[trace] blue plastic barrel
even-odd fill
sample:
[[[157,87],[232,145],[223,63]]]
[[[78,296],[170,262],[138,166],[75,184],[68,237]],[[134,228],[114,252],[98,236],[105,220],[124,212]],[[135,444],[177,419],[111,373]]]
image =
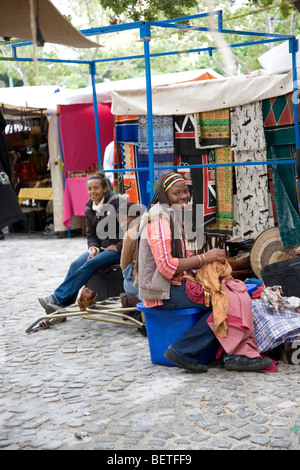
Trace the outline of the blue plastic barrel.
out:
[[[142,302],[135,307],[144,314],[146,328],[151,360],[153,364],[173,366],[173,364],[164,357],[164,353],[171,344],[182,336],[189,328],[195,324],[200,317],[206,310],[195,308],[176,310],[161,310],[153,308],[146,308]],[[199,363],[208,364],[214,361],[219,345],[217,338],[215,343],[212,347],[199,357]],[[246,284],[248,293],[252,298],[252,294],[258,287],[252,284]]]

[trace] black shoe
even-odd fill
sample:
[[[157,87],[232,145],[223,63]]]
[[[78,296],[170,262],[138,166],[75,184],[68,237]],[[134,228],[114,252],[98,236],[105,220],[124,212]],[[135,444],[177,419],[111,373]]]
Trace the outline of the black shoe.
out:
[[[263,370],[269,368],[272,364],[272,359],[268,358],[250,358],[243,356],[234,355],[232,356],[227,356],[224,360],[224,365],[226,370],[233,371],[252,371]]]
[[[167,349],[164,354],[164,357],[177,366],[191,372],[199,372],[197,373],[207,372],[208,369],[206,365],[197,363],[193,363],[185,361],[176,355],[169,349]]]

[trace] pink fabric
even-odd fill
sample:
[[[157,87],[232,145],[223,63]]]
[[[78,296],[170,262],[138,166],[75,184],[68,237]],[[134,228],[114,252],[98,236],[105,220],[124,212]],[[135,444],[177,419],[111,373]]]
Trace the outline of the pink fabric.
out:
[[[254,333],[254,329],[251,311],[251,299],[243,282],[231,277],[230,279],[225,282],[226,288],[226,293],[228,297],[228,305],[229,303],[227,318],[227,337],[223,338],[217,337],[222,347],[228,355],[243,355],[250,358],[261,357],[255,343]],[[207,321],[212,331],[214,331],[213,318],[213,314],[211,314]]]
[[[60,105],[60,111],[59,122],[63,154],[65,175],[70,171],[76,171],[87,170],[98,162],[97,146],[94,113],[94,105],[89,103],[87,104]],[[114,121],[110,109],[110,104],[106,104],[98,103],[98,109],[102,162],[106,146],[114,139]]]
[[[252,301],[248,293],[245,284],[241,281],[231,277],[225,282],[229,305],[226,323],[227,323],[227,337],[223,338],[217,337],[221,347],[217,353],[216,358],[220,357],[224,351],[229,355],[242,355],[251,358],[257,358],[262,357],[257,349],[254,336],[254,328],[251,310],[251,305]],[[272,364],[268,369],[259,371],[264,372],[273,373],[277,371],[277,364],[274,360]],[[214,331],[213,313],[207,320],[208,326]]]
[[[64,199],[63,218],[63,223],[68,229],[71,224],[71,216],[85,216],[85,212],[86,204],[89,198],[87,192],[86,188],[86,184],[88,177],[82,177],[78,178],[66,178],[65,183]]]
[[[193,302],[201,304],[205,304],[205,296],[204,291],[201,285],[188,279],[186,281],[185,292],[188,298]]]

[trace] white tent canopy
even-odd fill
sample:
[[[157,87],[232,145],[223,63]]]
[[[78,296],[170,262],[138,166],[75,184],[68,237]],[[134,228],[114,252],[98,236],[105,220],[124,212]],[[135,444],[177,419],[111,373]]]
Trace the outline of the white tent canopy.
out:
[[[115,81],[105,81],[96,85],[97,102],[110,103],[112,100],[112,91],[123,91],[139,89],[145,87],[145,77],[134,78]],[[210,68],[205,69],[198,69],[194,70],[160,75],[152,75],[151,80],[153,86],[160,86],[172,84],[184,81],[193,80],[202,75],[208,73],[216,78],[223,77],[219,74]],[[63,105],[68,105],[82,103],[89,103],[93,102],[93,97],[92,86],[76,90],[64,89],[57,95],[57,103]]]
[[[238,106],[265,99],[283,95],[293,90],[293,84],[292,71],[286,74],[272,75],[264,73],[258,73],[257,76],[247,75],[241,75],[229,77],[222,77],[215,80],[203,80],[177,84],[173,84],[163,87],[152,86],[152,99],[153,115],[173,115],[188,114],[225,108]],[[147,111],[146,90],[145,86],[139,88],[123,90],[116,90],[112,92],[112,113],[115,115],[146,115]]]
[[[0,88],[0,103],[2,111],[6,118],[16,116],[16,113],[28,110],[28,114],[33,112],[35,110],[40,110],[42,109],[46,111],[56,107],[56,98],[55,93],[58,87],[54,86],[26,86],[22,87],[7,87]]]

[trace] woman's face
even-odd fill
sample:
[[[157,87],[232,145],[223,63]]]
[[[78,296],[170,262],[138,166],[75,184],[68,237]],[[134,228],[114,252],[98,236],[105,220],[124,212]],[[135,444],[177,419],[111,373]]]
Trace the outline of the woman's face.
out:
[[[91,200],[97,204],[99,204],[102,199],[104,195],[107,191],[107,187],[103,188],[102,184],[101,184],[100,180],[96,179],[92,179],[87,182],[87,189],[88,195]]]
[[[181,181],[179,181],[174,184],[166,192],[168,199],[170,205],[177,204],[181,205],[182,209],[183,209],[185,205],[189,202],[190,198],[190,195],[189,190],[185,182]]]

